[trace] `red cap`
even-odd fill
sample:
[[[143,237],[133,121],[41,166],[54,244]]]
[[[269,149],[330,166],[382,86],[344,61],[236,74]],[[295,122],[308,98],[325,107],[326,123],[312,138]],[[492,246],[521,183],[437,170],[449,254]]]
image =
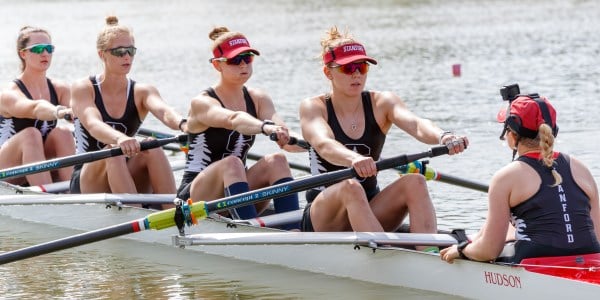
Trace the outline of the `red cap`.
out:
[[[251,52],[257,55],[261,55],[258,51],[250,47],[250,44],[247,39],[243,36],[238,35],[238,36],[233,37],[224,41],[218,46],[213,50],[213,57],[216,58],[223,57],[229,59],[234,57],[242,53],[247,52]]]
[[[516,126],[537,132],[540,125],[546,122],[545,121],[540,107],[536,101],[528,96],[520,96],[510,102],[510,109],[509,116],[518,116],[520,122]],[[556,129],[556,112],[554,108],[550,103],[546,97],[540,97],[540,99],[546,103],[552,124],[551,127]],[[507,108],[499,110],[497,117],[498,122],[505,122],[507,118]],[[520,128],[511,128],[519,133]],[[512,127],[510,123],[508,125]]]
[[[358,43],[352,43],[341,45],[332,49],[330,48],[328,52],[323,55],[323,60],[324,64],[328,64],[334,62],[339,65],[344,65],[356,61],[361,60],[365,60],[373,64],[377,64],[376,60],[366,55],[366,52],[364,46]]]

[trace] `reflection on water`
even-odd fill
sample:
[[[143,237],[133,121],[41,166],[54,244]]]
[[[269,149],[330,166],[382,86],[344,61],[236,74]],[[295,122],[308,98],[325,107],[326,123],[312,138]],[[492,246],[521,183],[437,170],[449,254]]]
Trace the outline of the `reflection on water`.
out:
[[[503,105],[497,90],[503,85],[518,82],[524,92],[538,92],[549,97],[558,111],[559,134],[556,148],[574,155],[587,164],[596,178],[600,177],[595,138],[600,132],[597,120],[600,108],[593,104],[600,93],[598,60],[600,49],[599,27],[600,3],[592,0],[548,1],[451,0],[409,1],[404,0],[348,1],[240,1],[141,0],[123,1],[22,1],[3,3],[0,18],[0,86],[8,82],[20,72],[14,45],[18,29],[27,23],[50,29],[56,49],[49,77],[72,81],[102,70],[95,49],[95,39],[107,14],[116,13],[123,23],[133,28],[138,49],[131,76],[138,81],[155,84],[164,98],[181,112],[185,112],[191,98],[218,78],[207,62],[210,55],[208,33],[213,26],[222,25],[244,32],[261,54],[254,62],[254,74],[249,84],[267,91],[292,130],[298,131],[298,104],[301,99],[327,90],[329,82],[324,78],[318,58],[320,37],[332,25],[349,29],[380,63],[370,69],[367,85],[370,89],[391,90],[399,94],[415,113],[431,119],[445,129],[468,135],[471,147],[462,155],[431,159],[431,166],[441,172],[487,183],[495,171],[510,161],[511,152],[497,139],[502,127],[495,122],[495,114]],[[1,267],[0,289],[20,297],[120,298],[120,292],[129,298],[319,298],[371,296],[386,298],[410,297],[414,291],[393,291],[377,286],[291,272],[285,275],[280,270],[237,262],[233,264],[216,257],[189,257],[190,265],[202,264],[207,272],[198,272],[198,268],[180,269],[168,263],[172,251],[165,251],[158,265],[130,247],[121,248],[126,242],[110,242],[54,254]],[[433,181],[429,186],[441,228],[478,229],[484,220],[487,203],[484,193]],[[63,235],[38,229],[15,227],[10,221],[2,220],[0,243],[5,250]],[[392,129],[384,148],[383,157],[419,152],[430,147],[414,141],[399,130]],[[278,150],[272,143],[259,137],[254,152],[265,153]],[[288,154],[290,161],[307,165],[306,154]],[[390,170],[379,174],[383,184],[398,176]],[[168,131],[150,116],[144,126]],[[452,77],[452,64],[461,64],[462,76]],[[270,280],[255,281],[250,275],[258,271]],[[316,287],[307,288],[297,283],[310,278]]]

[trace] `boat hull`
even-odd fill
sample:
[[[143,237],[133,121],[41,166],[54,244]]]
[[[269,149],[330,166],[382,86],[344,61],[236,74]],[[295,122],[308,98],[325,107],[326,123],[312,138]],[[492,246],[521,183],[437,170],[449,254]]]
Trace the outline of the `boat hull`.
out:
[[[382,248],[356,247],[351,244],[307,244],[271,245],[207,245],[185,247],[189,251],[195,251],[265,264],[277,265],[295,269],[387,285],[419,289],[472,298],[484,298],[488,299],[512,297],[526,298],[531,297],[537,298],[542,297],[553,298],[575,296],[581,298],[586,296],[595,297],[600,293],[600,286],[531,272],[519,267],[512,267],[458,260],[452,265],[441,261],[438,255],[397,248]],[[20,205],[0,206],[0,216],[80,231],[88,231],[145,217],[150,211],[145,209],[130,207],[107,206],[96,204],[64,204],[60,205]],[[278,230],[230,223],[221,220],[208,219],[200,221],[199,225],[186,228],[186,234],[236,233],[253,232],[278,232]],[[172,237],[178,233],[176,229],[171,228],[158,231],[143,231],[123,237],[147,244],[140,251],[152,251],[153,247],[172,246]]]

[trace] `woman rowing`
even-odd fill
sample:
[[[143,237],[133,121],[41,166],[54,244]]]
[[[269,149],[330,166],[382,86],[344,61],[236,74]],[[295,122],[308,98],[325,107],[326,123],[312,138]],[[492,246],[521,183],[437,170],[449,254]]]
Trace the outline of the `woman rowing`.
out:
[[[21,63],[21,74],[12,81],[0,98],[0,168],[4,168],[21,165],[74,154],[75,150],[73,135],[67,126],[57,126],[58,120],[71,115],[71,110],[68,106],[70,101],[70,89],[68,84],[57,80],[52,80],[46,77],[47,71],[50,67],[55,48],[48,30],[36,27],[26,26],[19,31],[17,42],[17,53]],[[60,168],[54,172],[45,172],[29,175],[9,181],[15,184],[41,185],[70,179],[73,167]]]
[[[504,130],[501,137],[513,151],[513,158],[518,153],[518,158],[498,171],[493,177],[489,187],[489,207],[486,220],[478,235],[471,241],[466,240],[457,245],[441,250],[441,258],[451,264],[458,257],[480,261],[488,261],[495,260],[504,248],[510,221],[516,230],[510,239],[516,239],[514,246],[514,254],[498,260],[513,263],[520,263],[522,259],[533,257],[562,256],[595,253],[600,253],[600,214],[598,189],[594,179],[587,167],[583,163],[571,156],[553,150],[558,128],[556,122],[556,111],[547,99],[536,94],[530,95],[516,95],[516,100],[511,96],[508,110],[503,110],[499,115],[499,121],[504,122]]]
[[[219,74],[219,81],[192,99],[188,120],[184,126],[189,134],[189,149],[185,171],[178,194],[181,199],[204,200],[214,199],[292,180],[291,172],[285,155],[280,153],[266,155],[250,167],[246,167],[246,155],[253,144],[257,134],[276,135],[278,146],[287,151],[305,151],[298,146],[288,145],[290,138],[289,132],[282,119],[277,115],[271,98],[262,90],[245,86],[252,74],[254,57],[260,53],[251,47],[245,36],[238,32],[233,32],[224,27],[216,27],[208,34],[213,43],[213,57],[209,60],[212,66]],[[255,205],[246,206],[230,211],[233,218],[242,219],[254,218],[267,208],[269,201],[264,201]],[[285,212],[299,209],[297,193],[274,200],[275,212]],[[299,228],[299,224],[289,224],[285,229]]]
[[[151,85],[138,83],[128,77],[137,50],[133,35],[129,28],[119,24],[116,16],[108,16],[106,20],[106,26],[99,34],[97,40],[97,53],[104,66],[103,72],[78,81],[72,86],[72,106],[76,116],[75,127],[77,153],[95,151],[108,147],[118,146],[122,149],[125,156],[119,156],[76,166],[71,183],[71,192],[94,193],[104,192],[123,193],[155,193],[166,194],[175,193],[176,189],[173,175],[170,171],[170,165],[162,149],[159,148],[140,152],[140,143],[134,136],[147,115],[151,113],[160,121],[171,129],[179,129],[183,118],[166,104],[155,87]]]
[[[302,231],[365,231],[376,232],[397,230],[408,212],[411,232],[434,233],[437,229],[435,212],[429,195],[424,177],[418,173],[400,177],[383,189],[378,186],[376,163],[380,156],[387,133],[393,124],[420,141],[429,144],[441,143],[450,146],[450,155],[462,152],[468,145],[468,138],[443,131],[428,120],[418,117],[410,111],[398,96],[390,92],[364,91],[369,64],[377,64],[376,60],[366,55],[365,47],[356,41],[348,33],[342,34],[333,26],[321,42],[322,47],[323,71],[327,79],[331,81],[331,92],[302,100],[300,111],[301,124],[303,136],[313,148],[310,152],[312,174],[327,172],[349,167],[354,169],[361,179],[351,179],[307,192],[307,204],[302,222]]]

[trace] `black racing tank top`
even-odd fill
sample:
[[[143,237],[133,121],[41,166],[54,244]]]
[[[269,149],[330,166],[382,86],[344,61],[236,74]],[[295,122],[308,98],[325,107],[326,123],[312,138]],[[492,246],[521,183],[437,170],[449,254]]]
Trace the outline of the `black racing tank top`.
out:
[[[99,111],[104,122],[112,127],[116,130],[121,132],[129,136],[134,136],[142,123],[142,121],[137,111],[134,98],[134,91],[135,81],[128,78],[128,87],[126,103],[126,108],[122,116],[115,118],[111,117],[106,110],[101,93],[99,85],[95,76],[90,76],[90,80],[94,89],[95,95],[95,104]],[[76,153],[81,153],[100,150],[107,146],[93,137],[81,123],[77,117],[74,121],[74,133],[76,140]]]
[[[362,91],[362,104],[364,109],[365,125],[365,129],[362,136],[357,139],[352,139],[345,134],[336,116],[330,96],[326,96],[326,104],[328,119],[328,123],[334,135],[335,139],[348,148],[362,155],[371,157],[376,161],[380,159],[380,155],[386,138],[385,134],[382,132],[376,121],[372,107],[371,95],[369,91]],[[346,167],[334,165],[322,158],[312,147],[309,151],[311,173],[314,175],[346,168]],[[376,175],[361,180],[361,184],[368,194],[378,188]],[[319,187],[318,190],[324,189],[324,187]]]
[[[41,133],[43,140],[45,140],[50,132],[58,125],[56,120],[47,121],[43,120],[23,118],[15,118],[17,117],[5,118],[0,115],[0,146],[10,138],[25,128],[34,127],[38,129]],[[54,105],[58,105],[58,97],[55,89],[50,79],[46,78],[49,89],[50,97],[50,102]],[[24,84],[20,79],[14,79],[13,81],[25,96],[29,99],[34,99]]]
[[[210,127],[204,131],[199,133],[190,133],[188,137],[189,147],[185,169],[183,183],[191,182],[196,175],[214,162],[218,161],[225,157],[232,155],[240,158],[245,164],[248,151],[252,146],[255,140],[255,135],[244,135],[236,131],[223,128],[218,128]],[[246,112],[256,118],[257,114],[254,103],[246,87],[242,87],[246,106]],[[218,101],[224,107],[223,103],[217,95],[213,88],[208,88],[205,93]]]
[[[564,255],[584,254],[594,252],[600,252],[600,245],[596,237],[592,220],[590,216],[590,199],[574,180],[571,172],[569,156],[565,154],[555,153],[555,168],[563,179],[560,185],[553,187],[554,179],[549,168],[542,164],[537,155],[521,156],[516,160],[526,163],[538,173],[541,179],[541,183],[538,192],[527,200],[511,208],[511,221],[516,229],[516,240],[522,242],[532,242],[532,244],[542,246],[530,255],[519,253],[519,247],[516,248],[517,256],[523,258],[537,256],[543,256],[544,248],[565,249]],[[580,248],[583,253],[572,253]]]

